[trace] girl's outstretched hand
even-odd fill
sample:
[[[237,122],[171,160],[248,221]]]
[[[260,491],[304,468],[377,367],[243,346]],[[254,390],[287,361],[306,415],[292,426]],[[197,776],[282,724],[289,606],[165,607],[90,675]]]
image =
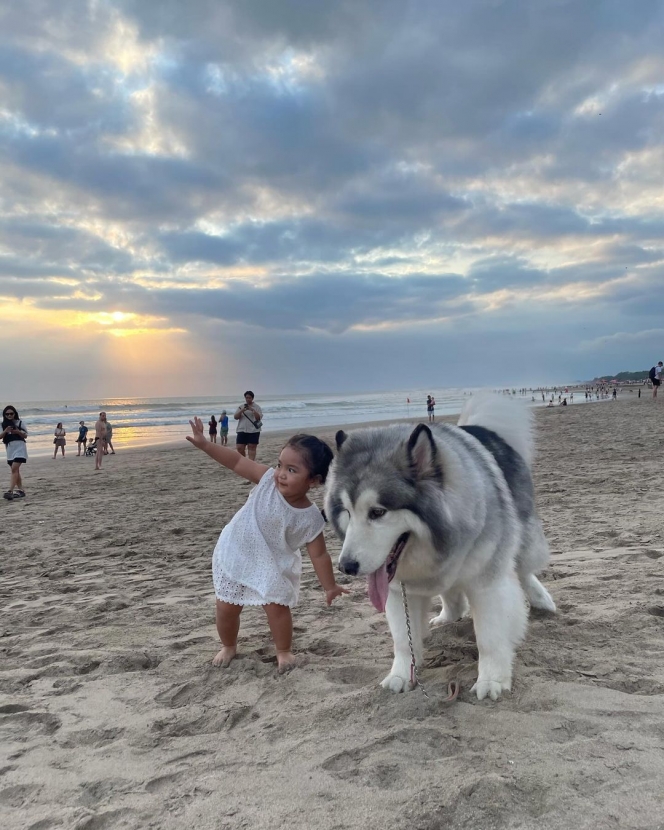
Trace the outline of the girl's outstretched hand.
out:
[[[196,416],[193,421],[189,421],[192,431],[192,436],[187,435],[185,439],[198,448],[204,447],[207,444],[204,432],[204,426],[202,420]]]
[[[335,599],[343,594],[348,594],[351,592],[336,583],[332,589],[326,590],[326,602],[329,607]]]

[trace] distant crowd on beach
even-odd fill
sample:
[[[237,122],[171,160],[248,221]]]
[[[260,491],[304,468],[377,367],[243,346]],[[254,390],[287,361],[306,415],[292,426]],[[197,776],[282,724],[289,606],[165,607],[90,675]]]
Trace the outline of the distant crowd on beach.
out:
[[[76,443],[77,447],[77,457],[83,456],[114,455],[115,451],[112,443],[113,433],[113,426],[107,419],[106,412],[101,412],[98,420],[95,424],[95,439],[88,439],[89,428],[83,420],[79,421]],[[57,457],[59,449],[64,459],[65,453],[67,431],[62,422],[57,423],[54,433],[54,449],[53,460]]]
[[[583,397],[583,402],[587,402],[611,399],[617,400],[619,392],[627,391],[632,395],[637,390],[637,397],[641,399],[641,391],[644,386],[653,390],[653,398],[657,398],[657,390],[660,384],[660,375],[664,367],[664,363],[660,362],[650,370],[650,376],[643,380],[620,383],[615,381],[581,385],[573,387],[544,387],[530,388],[524,387],[517,389],[511,388],[495,390],[501,394],[513,396],[531,396],[531,402],[536,403],[541,399],[541,403],[551,407],[556,405],[567,406],[575,403],[575,392],[577,403]]]
[[[572,386],[504,388],[494,391],[511,396],[530,396],[532,403],[541,403],[549,407],[609,399],[617,400],[618,394],[626,391],[641,398],[642,387],[651,388],[653,400],[657,398],[664,362],[659,361],[651,369],[647,379],[622,383],[615,381]],[[54,460],[59,451],[64,459],[68,433],[76,435],[77,456],[95,457],[95,470],[100,470],[105,456],[115,454],[113,443],[113,426],[108,420],[106,412],[102,411],[94,426],[94,437],[89,438],[91,430],[83,420],[79,421],[78,427],[68,431],[63,422],[58,422],[53,432]],[[11,474],[9,489],[3,494],[6,500],[25,498],[20,468],[27,462],[27,429],[15,406],[7,405],[2,412],[2,429],[0,436],[5,446]],[[263,413],[252,391],[244,393],[244,403],[239,405],[232,416],[236,423],[236,451],[254,461],[261,434]],[[208,424],[208,442],[228,446],[229,418],[227,410],[222,410],[219,418],[211,414]],[[434,422],[436,402],[434,395],[428,394],[426,398],[427,421]]]

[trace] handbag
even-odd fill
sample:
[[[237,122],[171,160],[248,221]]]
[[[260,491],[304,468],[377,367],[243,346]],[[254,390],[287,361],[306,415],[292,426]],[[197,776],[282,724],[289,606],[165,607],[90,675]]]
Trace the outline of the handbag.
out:
[[[262,428],[263,424],[262,420],[260,418],[256,421],[254,421],[243,411],[242,415],[243,414],[258,431]]]

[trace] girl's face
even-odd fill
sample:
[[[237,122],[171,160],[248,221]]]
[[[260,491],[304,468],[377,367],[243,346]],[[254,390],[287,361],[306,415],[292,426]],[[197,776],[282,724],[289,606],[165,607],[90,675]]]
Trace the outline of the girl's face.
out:
[[[274,474],[276,486],[280,493],[289,501],[300,498],[306,495],[310,488],[316,485],[317,479],[311,477],[309,469],[300,453],[290,445],[282,449]]]
[[[8,420],[14,420],[16,417],[16,413],[13,409],[9,408],[7,408],[3,413],[3,418],[7,419]]]

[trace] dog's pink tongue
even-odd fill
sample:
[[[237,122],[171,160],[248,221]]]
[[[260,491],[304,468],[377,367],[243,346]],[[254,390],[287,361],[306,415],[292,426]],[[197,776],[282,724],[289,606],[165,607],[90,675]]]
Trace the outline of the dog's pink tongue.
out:
[[[383,612],[385,609],[389,588],[389,584],[386,564],[368,576],[368,587],[369,599],[376,609]]]

